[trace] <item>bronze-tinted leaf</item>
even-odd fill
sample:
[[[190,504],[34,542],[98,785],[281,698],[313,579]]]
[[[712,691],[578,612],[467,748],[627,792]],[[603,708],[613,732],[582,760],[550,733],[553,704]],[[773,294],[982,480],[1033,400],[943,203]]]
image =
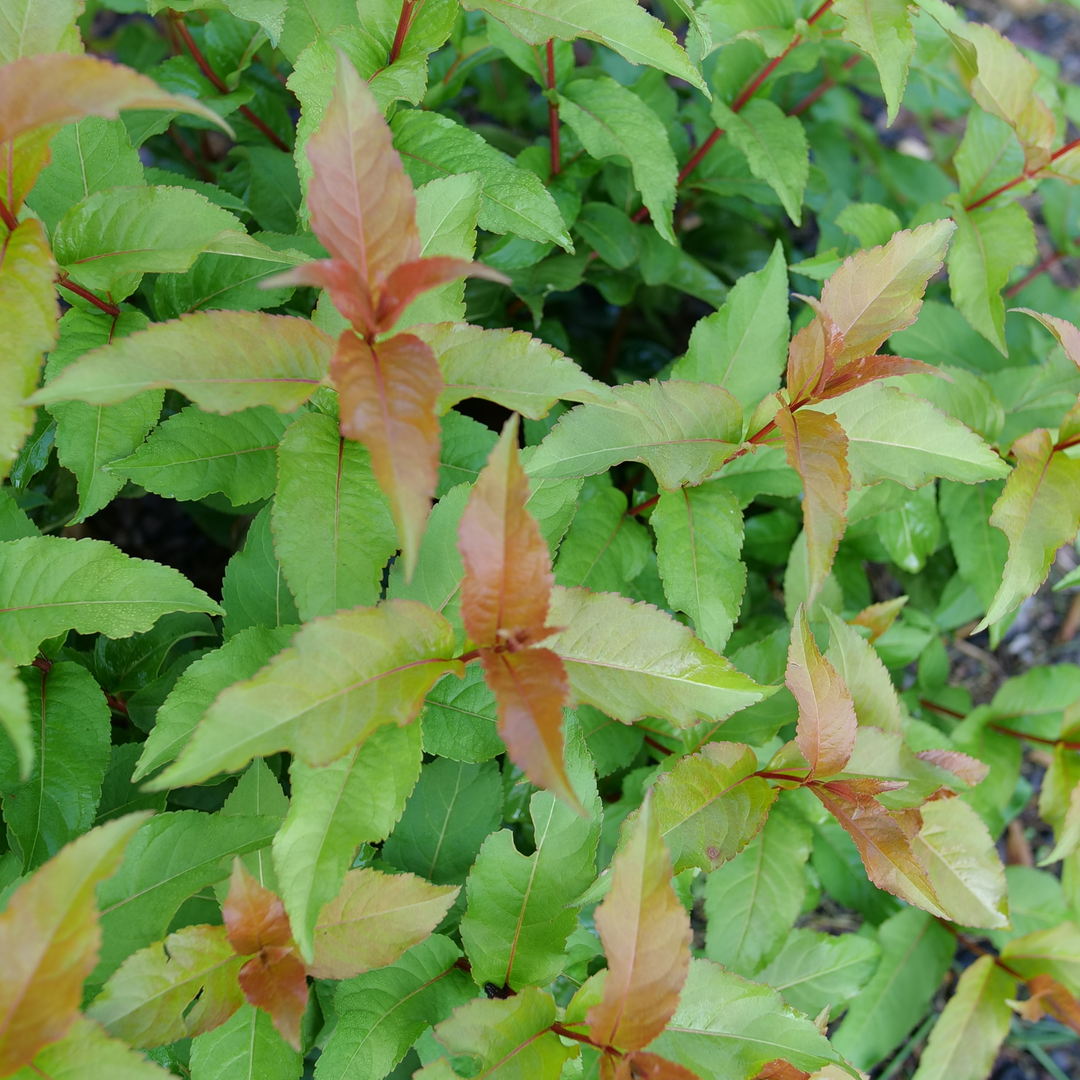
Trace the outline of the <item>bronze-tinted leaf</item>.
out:
[[[331,377],[340,394],[341,431],[344,436],[362,441],[370,451],[373,471],[390,504],[402,546],[407,578],[411,576],[437,484],[441,432],[435,405],[444,386],[439,366],[429,346],[413,335],[400,334],[373,347],[349,330],[342,334],[331,365]]]
[[[671,861],[652,807],[652,795],[649,791],[636,817],[623,828],[629,830],[613,862],[611,890],[595,913],[595,922],[609,962],[601,1002],[589,1009],[587,1018],[593,1043],[631,1050],[644,1048],[663,1031],[676,1008],[689,969],[691,933],[688,915],[677,898],[671,883]]]
[[[636,1051],[623,1055],[615,1070],[615,1080],[699,1080],[699,1076],[683,1066],[654,1054],[642,1051]]]
[[[562,711],[569,698],[569,683],[562,660],[548,649],[531,648],[518,651],[480,650],[486,683],[495,695],[498,708],[499,732],[514,763],[521,768],[532,782],[554,792],[585,814],[567,776],[564,763],[564,739]]]
[[[267,946],[287,946],[293,937],[283,902],[275,893],[263,886],[246,868],[240,858],[235,857],[228,896],[221,908],[230,943],[237,954],[243,956],[255,954]]]
[[[793,412],[783,407],[776,414],[777,425],[784,437],[787,462],[799,473],[804,485],[803,513],[810,572],[809,602],[813,601],[829,573],[847,522],[846,514],[851,478],[847,462],[848,437],[834,415],[803,409]]]
[[[462,618],[470,638],[481,647],[533,638],[546,624],[553,576],[549,549],[534,518],[525,507],[531,496],[530,485],[521,467],[517,447],[518,422],[516,414],[506,423],[501,437],[480,474],[459,525],[459,546],[464,566],[461,608]]]
[[[305,965],[297,950],[291,946],[265,946],[240,969],[238,977],[240,985],[248,1002],[268,1013],[282,1037],[296,1049],[300,1050],[300,1024],[307,1006],[308,990]]]
[[[811,776],[833,776],[843,771],[853,751],[858,723],[851,695],[846,684],[830,662],[822,656],[810,631],[805,612],[801,606],[795,617],[791,636],[785,680],[800,708],[795,742],[811,767]]]

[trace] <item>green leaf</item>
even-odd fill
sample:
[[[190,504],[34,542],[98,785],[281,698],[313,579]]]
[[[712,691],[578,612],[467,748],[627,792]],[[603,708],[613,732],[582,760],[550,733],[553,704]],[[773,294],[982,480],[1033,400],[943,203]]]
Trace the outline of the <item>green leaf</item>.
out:
[[[20,782],[18,757],[7,742],[0,743],[0,794],[3,800],[3,814],[12,848],[21,855],[24,873],[32,871],[93,825],[108,759],[111,729],[109,708],[99,685],[81,664],[55,662],[46,673],[30,667],[21,674],[33,705],[29,724],[37,752],[30,775]]]
[[[981,1080],[990,1073],[1002,1044],[1010,1029],[1013,1013],[1006,1000],[1016,996],[1017,980],[995,964],[994,957],[982,956],[963,972],[951,997],[931,1033],[915,1074],[915,1080]]]
[[[453,631],[444,618],[414,602],[390,601],[376,608],[356,608],[304,625],[289,645],[254,677],[227,689],[211,705],[177,762],[150,783],[152,791],[200,782],[222,771],[236,771],[253,758],[286,749],[311,765],[327,765],[367,739],[382,724],[395,722],[402,726],[415,719],[428,689],[446,672],[461,672],[461,662],[448,659],[453,650]]]
[[[912,489],[921,487],[937,476],[966,483],[1002,478],[1010,473],[1008,467],[975,433],[927,402],[876,382],[851,391],[836,399],[811,408],[834,413],[849,438],[848,463],[853,479],[861,486],[871,485],[882,479],[892,479]]]
[[[900,221],[895,212],[885,206],[874,203],[849,203],[836,217],[836,224],[856,238],[861,248],[871,248],[887,244],[891,237],[902,228]]]
[[[277,778],[263,759],[256,759],[245,771],[219,811],[222,815],[257,816],[274,819],[280,828],[288,812],[289,802]],[[277,879],[273,865],[271,846],[267,845],[241,856],[241,861],[260,885],[272,891],[277,892]],[[223,902],[228,894],[228,881],[223,881],[214,886],[218,899]]]
[[[192,1041],[190,1055],[192,1080],[250,1080],[256,1076],[261,1080],[299,1080],[303,1072],[303,1058],[278,1034],[269,1013],[246,1004],[220,1027],[199,1036]]]
[[[402,110],[391,121],[395,147],[400,153],[405,170],[417,186],[448,175],[478,172],[482,179],[482,196],[478,222],[480,228],[500,234],[510,232],[529,240],[555,243],[572,252],[573,246],[558,208],[536,174],[517,167],[476,133],[446,117],[422,110]]]
[[[149,630],[161,615],[173,611],[192,611],[222,614],[220,607],[175,570],[146,560],[130,558],[108,543],[91,539],[77,540],[48,536],[5,542],[0,547],[0,634],[9,658],[20,665],[33,661],[39,644],[71,628],[85,634],[100,632],[115,638]]]
[[[575,228],[603,261],[615,269],[626,269],[635,262],[640,252],[637,228],[625,212],[609,203],[599,202],[588,202],[582,208],[575,222]]]
[[[206,253],[199,255],[187,273],[158,275],[154,285],[153,306],[158,321],[164,321],[202,310],[228,309],[233,310],[260,310],[284,305],[296,291],[291,287],[260,288],[261,281],[281,271],[279,266],[261,259]]]
[[[341,437],[335,420],[314,411],[301,417],[287,429],[278,452],[278,486],[272,512],[275,549],[304,621],[358,605],[372,605],[379,599],[384,566],[398,548],[397,535],[386,499],[374,478],[367,449],[361,444]]]
[[[33,1080],[44,1075],[53,1080],[89,1080],[93,1077],[107,1076],[112,1080],[165,1080],[170,1074],[119,1040],[110,1038],[91,1020],[79,1016],[63,1038],[46,1046],[37,1053],[32,1064],[11,1074],[15,1080]]]
[[[28,218],[7,236],[0,252],[0,313],[0,379],[5,387],[4,399],[0,404],[0,476],[7,475],[24,441],[34,428],[35,410],[24,402],[36,388],[43,355],[56,341],[59,310],[53,281],[55,265],[40,224]]]
[[[223,625],[223,635],[226,640],[245,629],[256,626],[272,629],[281,626],[293,626],[302,622],[294,599],[275,554],[271,528],[271,506],[265,506],[254,519],[248,529],[243,548],[232,557],[226,567],[222,591],[226,613]]]
[[[746,980],[709,960],[693,959],[677,1010],[668,1028],[647,1049],[690,1069],[703,1080],[727,1080],[731,1077],[754,1077],[768,1061],[785,1060],[801,1070],[816,1072],[828,1065],[846,1065],[812,1021],[787,1007],[775,989]]]
[[[1056,451],[1050,432],[1038,429],[1014,442],[1012,451],[1018,460],[1018,466],[1008,479],[990,517],[990,524],[1004,532],[1009,542],[1009,554],[998,590],[981,626],[985,627],[1006,615],[1043,583],[1059,547],[1073,538],[1080,515],[1080,462]]]
[[[826,614],[830,627],[830,643],[825,655],[842,678],[850,693],[859,724],[876,727],[888,732],[901,732],[903,723],[903,715],[895,687],[888,672],[873,646],[846,622],[827,608]]]
[[[721,482],[711,481],[697,487],[662,493],[649,521],[656,535],[658,565],[667,598],[672,608],[690,616],[698,636],[715,652],[723,649],[739,616],[746,579],[746,569],[740,558],[743,542],[743,521],[737,499]]]
[[[627,498],[622,492],[608,485],[602,483],[595,485],[597,490],[581,504],[560,547],[555,569],[555,580],[562,586],[584,586],[596,592],[620,592],[628,589],[632,581],[644,570],[652,551],[651,540],[644,526],[627,513]]]
[[[850,933],[839,936],[797,928],[790,933],[781,950],[766,967],[755,975],[756,981],[770,985],[779,991],[790,1005],[809,1016],[816,1016],[827,1006],[834,1016],[857,996],[878,966],[882,950],[873,939]]]
[[[480,763],[505,752],[505,746],[497,731],[497,706],[494,696],[486,684],[480,664],[466,667],[465,677],[444,676],[427,695],[420,719],[423,735],[423,746],[426,753],[458,761]]]
[[[408,951],[396,963],[340,983],[333,1000],[338,1022],[317,1063],[317,1080],[342,1080],[359,1075],[369,1080],[379,1080],[392,1070],[428,1027],[447,1018],[455,1008],[466,1003],[475,994],[475,984],[455,964],[461,952],[446,936],[434,935]]]
[[[17,59],[42,53],[76,50],[78,39],[76,20],[82,11],[76,0],[63,0],[42,8],[33,0],[4,0],[0,5],[0,64],[7,64]]]
[[[478,1059],[479,1069],[474,1075],[477,1080],[558,1080],[566,1060],[577,1053],[575,1048],[566,1046],[550,1029],[556,1018],[555,1003],[551,996],[532,986],[526,986],[516,996],[503,1000],[475,1000],[456,1009],[450,1018],[437,1025],[434,1036],[455,1056],[468,1055]]]
[[[441,417],[441,439],[439,469],[439,482],[436,495],[439,499],[459,483],[475,483],[498,439],[498,435],[487,426],[452,409]]]
[[[1002,206],[965,210],[958,196],[950,196],[948,204],[953,210],[958,229],[949,253],[948,266],[952,301],[972,326],[1007,357],[1008,351],[1004,335],[1005,307],[1000,293],[1014,267],[1030,265],[1037,255],[1034,227],[1024,207],[1016,202]]]
[[[437,884],[463,884],[484,839],[495,829],[502,817],[502,780],[497,763],[474,764],[435,759],[424,766],[399,822],[383,848],[383,858],[392,866],[418,875]]]
[[[801,910],[807,887],[803,867],[811,851],[811,833],[808,825],[798,816],[773,807],[762,830],[739,855],[710,874],[707,882],[705,903],[707,920],[706,955],[729,969],[748,976],[753,975],[777,955]]]
[[[380,843],[390,834],[420,773],[421,745],[419,725],[413,724],[403,729],[391,724],[376,730],[364,744],[327,766],[315,769],[295,758],[290,767],[291,801],[289,812],[274,841],[274,865],[295,940],[308,961],[313,957],[313,932],[321,909],[337,895],[361,842]]]
[[[629,724],[646,716],[661,717],[682,728],[704,719],[720,720],[769,695],[771,691],[736,671],[729,661],[707,649],[686,627],[646,603],[635,603],[621,596],[557,587],[552,592],[549,624],[566,628],[543,643],[563,659],[575,698]]]
[[[896,119],[907,81],[908,69],[916,48],[916,41],[906,0],[886,0],[872,4],[854,0],[837,0],[833,10],[846,20],[842,37],[867,53],[877,67],[888,108],[888,120],[890,124]]]
[[[1004,485],[996,480],[972,486],[943,480],[940,486],[939,509],[947,529],[950,543],[961,577],[976,593],[985,612],[989,610],[1002,577],[1008,555],[1008,540],[1000,530],[991,526],[989,520],[995,502],[1001,495]]]
[[[761,270],[741,276],[728,295],[726,303],[716,312],[700,320],[694,327],[686,353],[673,367],[671,378],[712,383],[728,390],[748,413],[763,398],[778,389],[786,363],[790,331],[787,266],[782,244],[778,240],[766,265]]]
[[[41,173],[26,201],[49,229],[53,230],[68,208],[96,192],[119,186],[144,186],[143,167],[137,152],[132,146],[124,122],[91,116],[75,123],[65,125],[50,141],[51,162]]]
[[[0,753],[5,757],[10,753],[14,754],[18,768],[17,777],[23,781],[29,776],[34,760],[33,731],[29,715],[29,701],[26,687],[17,668],[0,657],[0,723],[7,735],[7,741],[0,744]]]
[[[438,360],[445,384],[438,403],[439,412],[445,413],[457,403],[468,398],[480,398],[492,401],[532,419],[542,419],[558,400],[593,402],[611,400],[609,389],[583,372],[578,365],[555,348],[525,332],[502,329],[489,330],[463,323],[441,323],[436,325],[411,327],[411,331],[428,344]]]
[[[993,838],[972,806],[959,800],[929,801],[921,808],[922,826],[918,835],[912,842],[916,855],[927,869],[939,899],[954,921],[962,925],[998,930],[1009,925],[1008,907],[1004,869],[999,859]]]
[[[162,407],[163,391],[148,391],[111,406],[93,406],[77,401],[57,402],[47,409],[56,421],[56,449],[61,464],[75,474],[79,485],[80,506],[74,522],[84,520],[108,504],[124,484],[123,477],[108,471],[106,467],[114,461],[126,457],[138,448],[157,421]],[[47,383],[84,353],[147,327],[150,321],[139,311],[125,311],[116,319],[102,312],[71,308],[60,321],[60,341],[49,357],[45,372]]]
[[[184,188],[135,186],[96,192],[70,208],[53,230],[53,250],[57,261],[73,280],[88,289],[108,293],[115,300],[127,296],[138,286],[139,275],[145,272],[185,272],[199,254],[222,232],[244,230],[237,217],[210,202],[205,196]]]
[[[654,809],[662,834],[671,854],[674,874],[693,866],[709,873],[740,853],[762,828],[777,794],[763,778],[754,775],[758,767],[756,756],[750,748],[739,743],[713,742],[705,745],[699,753],[681,758],[669,771],[662,774],[654,789]]]
[[[796,117],[788,116],[770,99],[759,97],[751,98],[737,114],[718,97],[712,103],[712,118],[745,157],[754,176],[770,185],[779,197],[789,217],[797,227],[801,222],[803,194],[809,175],[809,146],[801,121]]]
[[[1037,974],[1047,974],[1064,985],[1075,995],[1080,994],[1080,929],[1075,921],[1065,921],[1054,927],[1033,932],[1007,942],[1001,951],[1002,958],[1021,975],[1028,979]]]
[[[480,173],[465,173],[434,180],[418,188],[416,218],[421,241],[421,257],[445,256],[471,260],[475,254],[477,225],[481,204],[482,178]],[[399,331],[421,325],[446,321],[459,322],[466,317],[464,279],[428,291],[412,302],[402,315],[396,327]],[[425,11],[422,7],[418,20]]]
[[[859,1069],[868,1070],[893,1052],[924,1016],[952,960],[956,947],[955,938],[931,916],[914,908],[906,908],[882,924],[877,934],[881,949],[881,962],[875,975],[852,1002],[844,1019],[832,1040],[835,1049]]]
[[[243,1004],[243,994],[236,978],[244,960],[232,949],[225,926],[199,926],[183,928],[162,941],[131,955],[110,979],[87,1013],[111,1033],[137,1047],[160,1046],[218,1025]]]
[[[228,877],[231,857],[268,846],[280,823],[275,818],[243,815],[210,815],[191,810],[157,815],[143,825],[129,843],[120,870],[99,888],[98,899],[103,938],[100,961],[88,981],[102,984],[129,954],[163,938],[173,917],[183,901],[204,888]]]
[[[600,836],[601,806],[597,793],[592,763],[578,724],[566,722],[566,769],[578,798],[589,814],[586,819],[549,791],[536,791],[530,802],[535,850],[526,857],[515,847],[513,831],[502,829],[487,838],[467,879],[468,906],[461,924],[462,940],[478,986],[489,982],[519,990],[523,987],[548,985],[561,973],[566,962],[566,941],[577,925],[577,912],[572,903],[595,878],[596,847]]]
[[[634,182],[658,232],[671,244],[677,243],[672,227],[678,167],[665,126],[655,112],[639,96],[607,76],[590,79],[579,79],[567,84],[559,98],[559,116],[577,135],[586,152],[596,159],[614,158],[629,162]]]
[[[708,384],[671,381],[660,383],[655,380],[615,387],[611,403],[581,405],[562,417],[525,467],[529,476],[539,478],[561,478],[597,474],[622,461],[639,461],[650,467],[661,487],[670,490],[707,479],[734,451],[743,434],[740,405],[726,390]]]
[[[189,406],[170,417],[129,457],[110,462],[108,470],[155,493],[182,500],[197,500],[220,491],[236,508],[258,502],[273,494],[276,478],[276,451],[287,421],[271,408],[264,406],[223,416],[204,412],[195,406]]]
[[[503,22],[516,36],[533,45],[542,45],[550,38],[567,41],[583,38],[601,43],[616,51],[632,64],[656,68],[686,81],[707,92],[705,81],[678,44],[673,34],[631,0],[597,0],[585,6],[574,0],[522,0],[514,4],[505,0],[468,0],[466,8],[483,10]]]
[[[965,206],[979,201],[1024,172],[1025,162],[1023,149],[1012,127],[998,116],[974,106],[968,111],[963,138],[954,158],[960,189],[960,198]]]
[[[930,401],[941,410],[958,419],[989,442],[997,441],[1005,422],[1004,409],[999,398],[987,380],[963,368],[944,365],[939,369],[949,379],[928,374],[912,374],[890,380],[888,384]]]
[[[32,404],[45,404],[76,399],[93,404],[114,404],[147,389],[174,388],[206,411],[228,413],[265,404],[283,413],[293,412],[309,398],[327,374],[335,342],[306,319],[251,312],[196,313],[169,323],[159,324],[83,356],[47,386],[33,395]]]
[[[144,745],[144,750],[132,777],[133,781],[139,781],[164,764],[174,759],[188,740],[206,710],[223,689],[255,674],[277,653],[287,645],[297,628],[293,625],[281,628],[252,627],[236,633],[221,647],[191,664],[179,678],[174,688],[158,711],[156,723]]]

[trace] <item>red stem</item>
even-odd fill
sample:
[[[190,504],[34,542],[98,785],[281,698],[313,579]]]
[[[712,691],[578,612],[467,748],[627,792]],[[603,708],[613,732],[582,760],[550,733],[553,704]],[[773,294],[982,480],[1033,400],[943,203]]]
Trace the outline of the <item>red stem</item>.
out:
[[[18,222],[15,216],[2,199],[0,199],[0,219],[11,233],[18,227]]]
[[[929,709],[942,715],[961,720],[965,719],[965,715],[937,704],[925,698],[919,698],[919,706]]]
[[[767,63],[751,80],[737,96],[731,107],[733,112],[738,113],[760,87],[786,58],[802,41],[801,35],[796,35],[782,54]],[[694,153],[680,172],[676,186],[681,186],[685,179],[689,176],[715,143],[725,132],[717,127]],[[834,0],[825,0],[808,20],[809,24],[816,23],[832,6]]]
[[[1075,742],[1064,740],[1058,740],[1041,737],[1022,732],[995,724],[991,723],[986,725],[992,730],[1004,735],[1042,745],[1053,746],[1062,746],[1070,750],[1080,750],[1080,742]]]
[[[627,510],[627,515],[637,515],[654,506],[659,502],[661,496],[658,494]]]
[[[643,741],[648,745],[667,756],[670,756],[673,752],[670,748],[666,747],[650,736],[645,735]]]
[[[551,1026],[550,1030],[557,1035],[585,1044],[596,1046],[588,1035],[576,1032],[559,1022],[555,1022]]]
[[[417,0],[404,0],[395,35],[389,55],[388,65],[392,65],[399,59],[401,51],[410,28]]]
[[[1005,183],[964,208],[969,211],[979,208],[996,197],[1031,178],[1034,174],[1025,169],[1021,175]],[[1067,144],[1052,154],[1050,160],[1055,161],[1066,153],[1080,145],[1080,138]]]
[[[560,130],[558,106],[553,101],[549,101],[549,123],[551,152],[551,170],[552,176],[558,175],[561,168]],[[554,39],[549,39],[546,45],[546,57],[548,89],[554,94],[556,83],[556,78],[554,52]]]
[[[1014,978],[1026,985],[1028,981],[1026,977],[1003,961],[999,955],[994,952],[983,947],[974,940],[961,932],[945,919],[935,916],[936,920],[961,944],[978,956],[991,958],[995,964]]]
[[[172,19],[176,29],[200,70],[220,94],[225,95],[230,93],[228,86],[216,73],[199,49],[181,16],[174,13]],[[289,153],[289,146],[263,121],[245,105],[240,105],[239,112],[280,150]]]
[[[66,274],[60,273],[56,280],[58,285],[64,288],[86,300],[103,312],[115,318],[121,314],[119,307],[101,299],[83,287],[71,281]]]
[[[789,111],[788,116],[796,116],[805,111],[824,95],[827,91],[837,85],[837,79],[830,75],[825,78],[816,88],[807,95]],[[846,60],[843,66],[843,70],[852,70],[862,58],[860,54],[854,54]]]
[[[1006,290],[1004,295],[1010,299],[1014,297],[1020,292],[1032,281],[1038,277],[1063,257],[1063,252],[1055,251],[1046,257],[1018,282]]]

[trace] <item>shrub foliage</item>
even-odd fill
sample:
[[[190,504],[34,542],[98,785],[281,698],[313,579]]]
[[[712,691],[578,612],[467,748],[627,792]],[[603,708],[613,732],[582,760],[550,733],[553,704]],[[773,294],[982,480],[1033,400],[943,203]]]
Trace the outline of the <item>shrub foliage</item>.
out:
[[[0,1076],[321,1079],[738,1080],[853,1076],[922,1046],[915,1080],[983,1080],[1007,1037],[1039,1048],[1080,1027],[1080,668],[1038,668],[1003,684],[989,705],[948,683],[947,635],[986,631],[995,646],[1080,522],[1080,334],[1076,299],[1043,272],[1075,249],[1080,107],[1054,66],[938,0],[675,0],[643,6],[631,0],[183,0],[0,0],[0,741]],[[174,500],[233,553],[217,601],[172,566],[127,555],[94,524],[113,501],[150,494]],[[1038,867],[1001,865],[998,840],[1034,796],[1021,764],[1025,740],[1045,756],[1037,810],[1054,832]],[[1038,252],[1033,209],[1053,250]]]

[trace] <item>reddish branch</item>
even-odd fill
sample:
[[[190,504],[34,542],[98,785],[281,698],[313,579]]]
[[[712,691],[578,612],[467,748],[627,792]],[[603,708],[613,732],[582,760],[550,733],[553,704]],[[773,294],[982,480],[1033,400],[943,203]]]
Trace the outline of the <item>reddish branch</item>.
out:
[[[816,88],[807,95],[789,111],[788,116],[798,116],[819,100],[824,94],[837,85],[837,79],[830,75],[825,78]],[[862,58],[857,52],[847,59],[843,66],[843,70],[851,70],[859,63]]]
[[[13,232],[18,227],[18,221],[12,212],[3,200],[0,200],[0,221],[2,221],[9,231]]]
[[[93,305],[103,312],[117,318],[121,313],[119,307],[98,297],[80,285],[70,280],[65,272],[61,272],[56,279],[58,285],[79,296]]]
[[[803,40],[801,35],[796,34],[789,46],[778,56],[769,61],[747,84],[740,92],[730,107],[737,114],[789,55]],[[681,185],[724,133],[722,129],[716,128],[690,158],[679,174],[677,183]],[[833,0],[825,0],[808,19],[808,24],[813,24],[825,15],[833,5]]]
[[[947,920],[935,916],[938,923],[952,935],[957,941],[977,956],[992,958],[994,964],[1014,978],[1026,985],[1028,981],[1026,977],[1002,960],[1000,956],[991,950],[985,948],[973,939],[959,931]]]
[[[172,12],[171,19],[177,31],[195,62],[203,74],[220,94],[225,95],[230,93],[229,87],[216,73],[198,47],[184,21],[182,16]],[[290,152],[287,143],[250,109],[245,105],[240,105],[239,112],[281,151]]]
[[[1042,260],[1026,275],[1018,282],[1005,291],[1005,296],[1011,299],[1024,289],[1028,284],[1047,270],[1063,257],[1063,252],[1055,251]]]
[[[1026,169],[1020,175],[1002,185],[964,208],[969,211],[979,208],[999,195],[1034,177],[1038,171],[1032,172]],[[1051,155],[1050,161],[1053,162],[1080,145],[1080,138],[1065,145]]]
[[[412,22],[415,12],[422,0],[403,0],[403,3],[394,39],[390,50],[388,63],[391,65],[398,60]]]

